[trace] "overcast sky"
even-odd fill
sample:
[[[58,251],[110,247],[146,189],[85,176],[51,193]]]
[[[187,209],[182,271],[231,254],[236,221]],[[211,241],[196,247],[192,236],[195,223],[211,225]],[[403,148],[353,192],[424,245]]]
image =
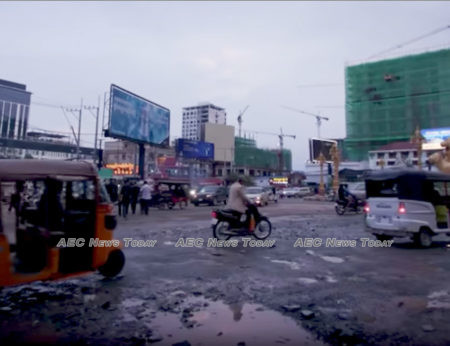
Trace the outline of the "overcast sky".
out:
[[[323,123],[321,133],[324,138],[345,138],[345,65],[363,61],[370,56],[450,24],[450,2],[279,2],[65,2],[2,2],[0,6],[0,78],[25,84],[33,94],[29,128],[34,128],[70,132],[70,127],[61,110],[47,105],[79,106],[82,97],[84,104],[95,105],[113,83],[171,109],[171,139],[181,136],[181,108],[208,101],[226,109],[228,124],[236,126],[239,111],[250,105],[243,118],[243,129],[278,133],[282,127],[285,134],[297,135],[296,139],[285,138],[285,146],[293,151],[293,169],[302,169],[308,156],[308,138],[317,136],[316,118],[294,113],[279,106],[285,105],[330,117],[330,121]],[[398,54],[450,46],[450,29],[392,52]],[[94,117],[86,110],[83,115],[83,145],[93,145]],[[260,147],[278,147],[278,137],[261,135],[254,135]],[[69,120],[76,129],[76,118],[69,114]]]

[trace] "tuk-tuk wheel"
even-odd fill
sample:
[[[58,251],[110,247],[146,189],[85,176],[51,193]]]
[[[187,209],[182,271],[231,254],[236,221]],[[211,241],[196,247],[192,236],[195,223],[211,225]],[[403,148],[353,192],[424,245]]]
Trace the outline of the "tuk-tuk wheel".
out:
[[[419,233],[415,234],[414,239],[417,245],[424,248],[430,247],[432,243],[432,233],[427,229],[425,228],[421,228],[423,229],[420,229]]]
[[[120,250],[115,250],[111,252],[110,253],[106,262],[103,266],[99,267],[98,269],[101,274],[106,277],[113,277],[119,274],[123,267],[125,262],[125,257],[122,251]]]

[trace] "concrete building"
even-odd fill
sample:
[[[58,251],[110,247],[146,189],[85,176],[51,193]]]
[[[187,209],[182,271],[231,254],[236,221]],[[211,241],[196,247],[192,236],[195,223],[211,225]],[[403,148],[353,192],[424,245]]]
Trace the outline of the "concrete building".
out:
[[[225,125],[223,124],[206,123],[202,125],[201,141],[212,143],[214,144],[214,157],[211,170],[214,176],[223,177],[230,173],[234,164],[235,144],[234,132],[235,130],[234,126]]]
[[[204,104],[200,104],[197,106],[187,107],[183,108],[182,129],[182,138],[197,140],[201,140],[201,134],[202,124],[208,123],[219,124],[226,124],[226,114],[225,109],[221,108],[209,103]]]
[[[30,92],[26,90],[26,85],[0,79],[0,137],[14,139],[25,139],[27,131],[31,96]]]

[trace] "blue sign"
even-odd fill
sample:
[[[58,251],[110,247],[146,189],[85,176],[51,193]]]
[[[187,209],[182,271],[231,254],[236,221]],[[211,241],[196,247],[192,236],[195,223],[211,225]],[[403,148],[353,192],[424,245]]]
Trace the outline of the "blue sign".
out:
[[[197,159],[214,160],[214,144],[212,143],[193,140],[185,139],[177,139],[176,144],[176,152],[179,157],[187,158],[192,159]]]
[[[450,137],[450,128],[437,128],[433,129],[425,129],[421,130],[421,135],[425,138],[427,142],[435,142],[442,141]]]
[[[126,139],[132,141],[167,146],[169,143],[170,117],[170,110],[145,99],[115,85],[111,85],[109,129],[109,136]]]

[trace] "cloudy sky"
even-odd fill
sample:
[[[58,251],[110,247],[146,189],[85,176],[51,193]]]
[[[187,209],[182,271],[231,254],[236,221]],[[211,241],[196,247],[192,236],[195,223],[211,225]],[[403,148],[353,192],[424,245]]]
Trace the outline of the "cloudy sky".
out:
[[[375,54],[404,43],[450,24],[450,2],[279,2],[130,2],[1,2],[0,7],[0,78],[26,84],[33,94],[29,128],[51,130],[70,133],[70,126],[59,106],[78,107],[82,98],[84,104],[96,106],[113,83],[171,109],[171,139],[181,136],[181,108],[207,101],[225,108],[228,115],[227,123],[236,126],[239,111],[250,105],[243,118],[243,129],[278,133],[282,127],[284,133],[296,135],[296,139],[285,139],[285,146],[293,151],[293,168],[302,170],[308,155],[308,138],[318,136],[314,118],[281,108],[281,104],[329,117],[330,121],[323,123],[321,133],[324,138],[345,138],[345,66],[363,61]],[[395,50],[391,54],[407,54],[450,46],[450,29]],[[93,145],[94,117],[88,110],[83,113],[82,145]],[[260,147],[278,147],[277,136],[254,135]],[[68,120],[77,129],[77,119],[68,112]]]

